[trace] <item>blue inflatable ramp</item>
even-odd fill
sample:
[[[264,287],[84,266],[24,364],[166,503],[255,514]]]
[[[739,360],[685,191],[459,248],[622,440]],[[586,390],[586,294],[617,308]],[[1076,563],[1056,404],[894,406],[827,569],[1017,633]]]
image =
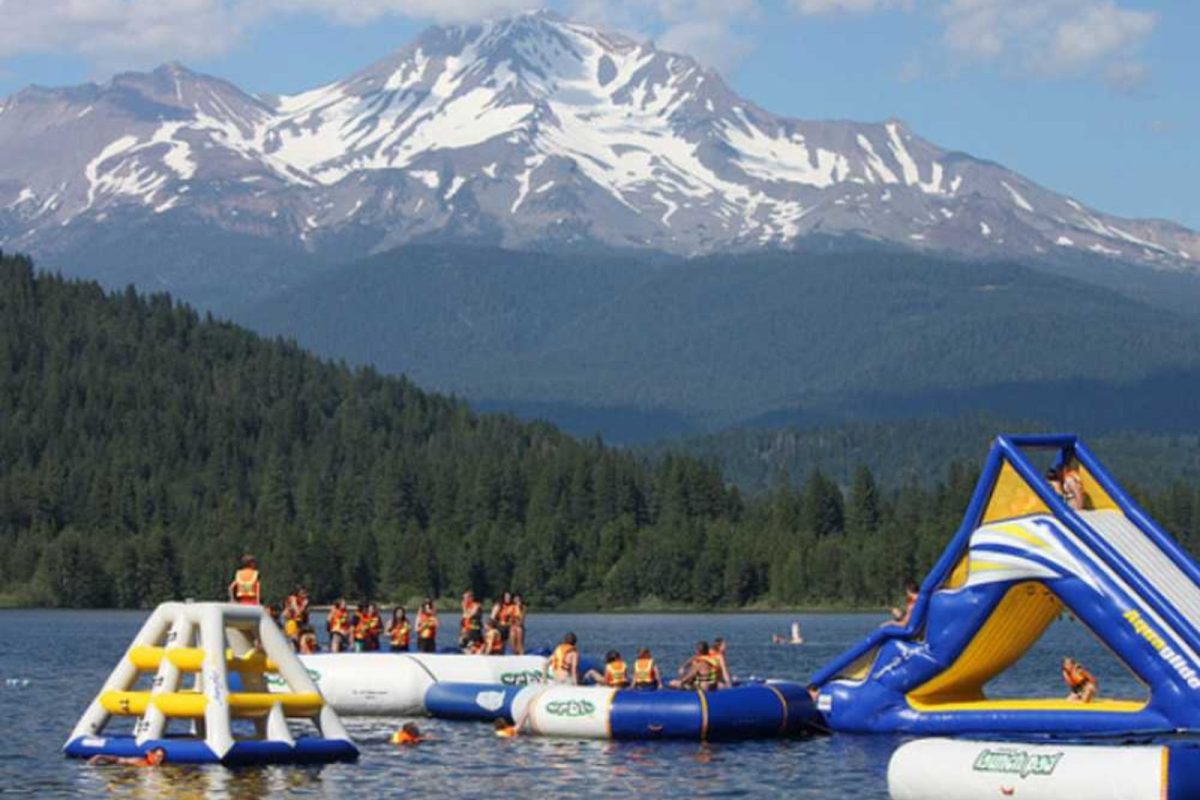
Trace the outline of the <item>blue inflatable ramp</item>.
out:
[[[926,734],[973,733],[1022,733],[1079,736],[1133,732],[1197,731],[1200,725],[1200,571],[1193,559],[1128,496],[1080,440],[1068,435],[998,437],[992,448],[963,523],[923,584],[907,625],[883,627],[814,675],[819,708],[832,730]],[[989,681],[1020,659],[1059,615],[1069,610],[1148,688],[1149,699],[1130,700],[1102,697],[1087,703],[1059,698],[989,699],[983,689]],[[1052,484],[1030,459],[1038,454],[1066,477],[1066,487]]]

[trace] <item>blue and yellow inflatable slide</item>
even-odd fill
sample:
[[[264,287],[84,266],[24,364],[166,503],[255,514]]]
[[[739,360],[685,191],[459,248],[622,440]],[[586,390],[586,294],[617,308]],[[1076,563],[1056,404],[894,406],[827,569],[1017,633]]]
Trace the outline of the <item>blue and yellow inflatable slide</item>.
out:
[[[907,626],[885,626],[818,672],[812,682],[819,689],[818,706],[833,730],[922,734],[1011,733],[1080,736],[1137,732],[1200,731],[1200,568],[1123,490],[1075,435],[1001,436],[994,443],[960,529],[922,585]],[[1058,699],[988,699],[983,687],[1017,661],[1066,610],[1091,630],[1149,690],[1147,699],[1100,699],[1087,703]],[[1060,469],[1076,475],[1083,488],[1082,508],[1071,507],[1030,460],[1038,455]]]

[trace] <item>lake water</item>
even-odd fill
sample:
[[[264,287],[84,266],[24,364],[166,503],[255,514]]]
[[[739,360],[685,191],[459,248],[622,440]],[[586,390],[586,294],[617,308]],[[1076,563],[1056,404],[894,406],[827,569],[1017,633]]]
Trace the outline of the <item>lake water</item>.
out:
[[[523,796],[700,796],[713,797],[886,798],[886,765],[900,739],[841,735],[804,740],[721,744],[570,741],[530,737],[508,740],[494,738],[486,726],[430,720],[418,722],[432,740],[418,748],[396,749],[387,742],[397,720],[347,720],[347,726],[362,750],[358,764],[315,767],[222,768],[177,766],[156,770],[90,767],[61,756],[60,746],[145,619],[145,612],[83,611],[0,611],[0,796],[254,798],[276,796],[341,798],[392,796],[438,797]],[[549,646],[569,629],[578,633],[582,652],[597,656],[614,647],[628,658],[643,644],[652,648],[666,671],[684,660],[697,639],[723,636],[730,642],[729,661],[734,675],[807,680],[813,671],[874,628],[883,616],[862,614],[760,615],[534,615],[528,621],[530,647]],[[1105,694],[1143,697],[1142,689],[1080,625],[1064,621],[1053,626],[1036,649],[988,689],[995,696],[1054,696],[1062,693],[1057,660],[1067,653],[1081,658],[1097,675]],[[798,647],[771,645],[771,632],[786,633],[792,619],[800,619],[806,643]]]

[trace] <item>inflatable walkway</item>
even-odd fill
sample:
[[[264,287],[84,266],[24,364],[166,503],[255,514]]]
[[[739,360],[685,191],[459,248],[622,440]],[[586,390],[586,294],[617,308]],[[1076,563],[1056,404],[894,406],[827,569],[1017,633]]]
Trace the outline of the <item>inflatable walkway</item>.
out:
[[[327,705],[280,630],[259,606],[212,603],[165,603],[153,612],[76,726],[63,750],[69,757],[141,756],[161,747],[167,763],[219,763],[228,764],[305,763],[356,760],[358,753],[333,709]],[[315,724],[317,736],[294,737],[287,720],[305,718]],[[105,732],[114,719],[135,718],[131,733]],[[276,676],[282,691],[268,692],[266,675]],[[235,730],[235,720],[244,720],[242,732]],[[172,721],[183,727],[169,730]]]
[[[541,682],[547,659],[545,655],[509,655],[491,656],[450,653],[430,654],[376,652],[372,653],[337,653],[306,655],[298,657],[329,704],[340,714],[349,716],[412,715],[425,713],[425,696],[430,687],[441,682],[482,683],[517,686]],[[282,681],[268,679],[272,691],[287,691]]]
[[[581,738],[637,740],[674,739],[701,741],[726,741],[785,737],[825,731],[806,688],[798,683],[768,682],[742,685],[714,692],[664,689],[656,691],[622,690],[593,686],[540,685],[521,687],[441,683],[431,688],[425,700],[430,714],[443,719],[490,721],[500,718],[517,725],[522,734]]]
[[[1198,730],[1200,724],[1200,571],[1194,561],[1130,499],[1076,436],[999,437],[992,448],[962,525],[922,586],[907,627],[884,626],[813,676],[819,691],[818,705],[833,730],[865,732],[898,731],[919,734],[974,733],[1027,733],[1080,736],[1105,733]],[[1060,614],[1068,611],[1101,640],[1147,688],[1148,699],[1101,698],[1091,703],[1064,701],[1065,688],[1056,674],[1047,675],[1047,693],[1058,697],[990,700],[983,688],[994,677],[1021,658]],[[1069,507],[1030,459],[1034,454],[1078,475],[1085,496],[1082,510]]]

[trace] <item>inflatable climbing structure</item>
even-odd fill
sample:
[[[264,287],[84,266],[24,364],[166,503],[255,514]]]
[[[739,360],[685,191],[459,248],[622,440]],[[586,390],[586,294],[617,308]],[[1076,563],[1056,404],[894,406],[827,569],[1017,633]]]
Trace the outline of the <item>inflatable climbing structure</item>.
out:
[[[1200,571],[1193,559],[1124,492],[1077,436],[1001,436],[994,443],[962,525],[922,586],[907,626],[885,626],[814,675],[819,707],[833,730],[865,732],[897,731],[921,734],[1000,732],[1081,736],[1110,733],[1200,730]],[[1086,704],[1057,698],[988,699],[983,687],[1022,656],[1065,610],[1090,629],[1148,689],[1148,700],[1099,699]],[[1077,477],[1083,491],[1083,508],[1071,508],[1034,464],[1038,457]]]
[[[80,720],[63,749],[68,756],[86,758],[94,755],[135,756],[163,747],[168,763],[222,763],[229,764],[343,761],[356,759],[358,753],[333,709],[328,706],[280,630],[259,606],[212,603],[167,603],[159,606],[144,624],[137,637]],[[315,724],[318,735],[294,737],[287,720],[305,718]],[[132,733],[104,733],[113,718],[134,718]],[[284,685],[284,691],[268,692],[267,676]],[[185,730],[169,731],[173,721]]]

